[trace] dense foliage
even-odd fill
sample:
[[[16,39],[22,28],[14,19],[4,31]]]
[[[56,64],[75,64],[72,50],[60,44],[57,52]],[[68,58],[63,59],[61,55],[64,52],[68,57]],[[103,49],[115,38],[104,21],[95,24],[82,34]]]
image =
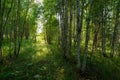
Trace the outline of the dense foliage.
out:
[[[119,15],[120,17],[120,0],[43,0],[43,3],[35,2],[38,0],[0,0],[0,80],[19,80],[23,79],[28,80],[82,80],[120,80],[120,60],[119,62],[120,56],[120,20]],[[37,33],[37,28],[43,27],[41,34]],[[38,25],[39,24],[43,24],[43,26]]]

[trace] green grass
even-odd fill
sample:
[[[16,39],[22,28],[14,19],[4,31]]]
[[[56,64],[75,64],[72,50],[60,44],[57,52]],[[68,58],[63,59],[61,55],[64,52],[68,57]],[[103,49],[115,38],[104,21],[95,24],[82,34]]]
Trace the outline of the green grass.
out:
[[[71,65],[63,60],[62,57],[62,55],[57,48],[53,50],[51,49],[56,47],[49,45],[48,46],[42,38],[38,36],[37,38],[37,42],[33,44],[33,42],[24,40],[22,46],[21,52],[18,58],[16,59],[6,59],[4,62],[4,64],[0,65],[0,80],[31,80],[66,80],[67,77],[69,78],[67,80],[72,80],[70,75],[70,78],[69,75],[65,73],[73,74],[72,72],[74,71]]]
[[[29,41],[24,40],[22,46],[21,52],[18,58],[16,59],[6,59],[4,62],[4,64],[0,65],[0,80],[77,80],[76,65],[75,60],[76,62],[75,56],[76,58],[75,54],[71,56],[69,60],[65,61],[67,60],[63,59],[61,51],[58,47],[53,44],[54,45],[49,45],[45,43],[44,39],[42,37],[38,36],[37,38],[37,42],[35,44],[33,41],[27,40]],[[116,80],[120,80],[120,63],[119,58],[109,59],[111,58],[104,58],[101,56],[99,55],[102,53],[97,53],[92,56],[92,58],[91,59],[89,55],[91,54],[89,51],[88,55],[87,64],[87,70],[85,75],[82,75],[80,76],[81,80]]]

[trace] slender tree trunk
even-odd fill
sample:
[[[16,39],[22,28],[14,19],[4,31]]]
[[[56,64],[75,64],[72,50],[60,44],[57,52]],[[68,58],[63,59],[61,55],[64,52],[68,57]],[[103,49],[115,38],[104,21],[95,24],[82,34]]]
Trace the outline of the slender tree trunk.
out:
[[[29,28],[30,30],[29,23],[26,23],[25,28],[25,39],[28,40],[30,35],[30,31]]]
[[[64,20],[64,4],[63,0],[61,0],[60,5],[60,18],[61,22],[60,20],[61,24],[60,22],[61,34],[61,48],[64,56],[64,28],[63,24]]]
[[[0,14],[0,58],[2,57],[2,15]],[[2,3],[1,0],[0,1],[0,12],[1,14],[2,10],[1,7]]]
[[[102,17],[102,53],[104,57],[107,57],[106,50],[106,14],[107,16],[106,11],[106,4],[103,8]]]
[[[69,34],[69,52],[71,55],[71,51],[72,41],[72,17],[73,19],[72,12],[72,0],[70,0],[70,4],[69,2],[70,6],[70,21]]]
[[[86,21],[87,22],[86,29],[86,36],[85,43],[84,56],[83,61],[82,70],[84,73],[85,70],[87,58],[88,46],[89,41],[90,29],[89,31],[90,27],[90,22],[92,9],[92,4],[93,0],[90,0],[90,6],[88,15]]]
[[[77,5],[76,9],[77,19],[77,23],[76,27],[77,25],[76,32],[76,37],[77,41],[76,44],[77,42],[76,47],[76,51],[77,63],[77,67],[79,70],[81,66],[80,61],[80,44],[81,40],[80,42],[81,35],[81,31],[82,27],[81,29],[82,25],[81,21],[82,21],[80,18],[80,0],[76,0],[76,7]],[[81,15],[81,17],[82,17],[82,16]]]
[[[17,48],[21,45],[18,44],[19,40],[18,40],[19,39],[19,36],[20,34],[19,34],[19,30],[20,30],[20,0],[17,0],[17,21],[16,24],[17,26],[14,27],[14,55],[15,57],[18,57],[18,51],[20,50]],[[15,22],[15,21],[14,21]],[[15,24],[15,23],[14,23]]]
[[[9,56],[11,59],[12,55],[11,52],[12,54],[11,50],[12,52],[12,26],[10,29],[10,34],[9,32],[10,37],[10,41],[9,50]]]
[[[76,47],[76,5],[74,5],[74,18],[73,25],[74,23],[73,32],[73,37],[74,43],[74,47]]]
[[[120,9],[119,11],[120,4],[120,0],[119,0],[118,4],[116,8],[116,17],[114,29],[112,42],[111,51],[111,55],[109,56],[113,57],[114,56],[115,48],[115,44],[117,36],[117,33],[118,29],[117,31],[119,22],[119,17]]]
[[[22,29],[19,25],[20,34],[19,32],[20,37],[18,41],[18,47],[17,58],[20,52],[21,46],[21,45],[24,33],[25,26],[27,18],[27,16],[29,8],[29,4],[30,4],[29,0],[28,1],[27,8],[25,14],[24,21],[22,27]],[[20,2],[21,4],[20,0],[19,0],[18,5],[19,3],[19,8],[20,6]],[[19,20],[20,22],[20,12],[19,14]],[[17,23],[19,24],[21,23]]]
[[[66,60],[68,57],[68,0],[63,0],[62,3],[64,3],[60,6],[62,7],[61,10],[62,11],[61,14],[62,12],[61,19],[62,17],[61,30],[61,35],[62,39],[61,37],[62,41],[62,45],[61,43],[63,54],[63,56]]]
[[[6,0],[4,0],[3,4],[2,5],[2,1],[0,0],[0,56],[2,59],[2,47],[3,35],[3,25],[4,21],[3,20],[4,12],[5,10]]]
[[[17,53],[17,27],[14,27],[14,53],[14,57]],[[16,23],[14,19],[14,26],[15,26]]]
[[[14,4],[12,17],[13,19],[13,23],[12,21],[13,27],[13,44],[14,44],[13,48],[13,52],[14,56],[15,56],[17,52],[16,48],[17,42],[16,44],[17,36],[17,25],[16,27],[17,22],[15,21],[17,21],[16,16],[17,18],[15,8],[16,4]],[[16,3],[16,1],[13,2]]]

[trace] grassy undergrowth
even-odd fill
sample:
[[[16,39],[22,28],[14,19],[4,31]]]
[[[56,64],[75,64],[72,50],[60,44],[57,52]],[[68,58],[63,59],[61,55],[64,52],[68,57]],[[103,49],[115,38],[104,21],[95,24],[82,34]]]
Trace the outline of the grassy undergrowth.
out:
[[[75,55],[74,55],[68,60],[67,61],[63,59],[62,54],[60,50],[57,46],[53,45],[50,45],[46,44],[42,37],[38,36],[37,38],[37,42],[33,44],[33,42],[31,41],[23,41],[23,48],[21,51],[21,53],[17,59],[6,59],[4,63],[1,65],[0,66],[0,80],[78,80],[76,79],[77,75],[76,70]],[[90,58],[88,55],[87,66],[87,70],[85,75],[82,75],[80,76],[81,80],[120,80],[120,63],[119,58],[110,59],[108,58],[103,58],[102,56],[98,56],[99,54],[100,53],[95,53],[97,54],[91,57],[93,58]],[[87,54],[89,55],[91,53]]]

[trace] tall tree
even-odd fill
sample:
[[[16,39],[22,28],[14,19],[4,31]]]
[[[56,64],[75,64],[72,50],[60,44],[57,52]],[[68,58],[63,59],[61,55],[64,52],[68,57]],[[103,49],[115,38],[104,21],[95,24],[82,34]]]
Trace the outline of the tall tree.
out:
[[[103,1],[105,2],[103,6],[102,12],[103,10],[102,15],[102,53],[104,57],[108,56],[106,54],[106,24],[107,20],[106,22],[107,14],[106,1],[107,0]]]
[[[0,57],[2,57],[2,47],[3,35],[3,29],[4,19],[3,15],[4,17],[5,10],[6,0],[2,1],[3,0],[0,0]]]
[[[68,9],[70,9],[69,14],[70,12],[70,16],[69,20],[70,18],[69,23],[70,21],[69,26],[69,46],[68,44],[69,48],[69,53],[71,53],[72,41],[72,26],[73,14],[72,16],[73,10],[72,12],[73,8],[73,0],[69,0],[69,4],[70,8]]]
[[[84,72],[86,65],[87,58],[88,46],[90,33],[90,22],[91,18],[92,6],[93,0],[90,0],[90,5],[88,15],[86,19],[86,35],[85,42],[84,55],[83,63],[82,68],[83,73]]]
[[[114,55],[115,48],[115,44],[117,37],[117,31],[119,30],[118,26],[119,28],[118,24],[119,26],[119,19],[120,7],[120,0],[118,0],[118,3],[116,7],[116,11],[115,22],[114,29],[112,42],[111,51],[111,57],[115,56]]]
[[[76,44],[76,49],[77,63],[77,67],[79,70],[81,65],[80,62],[80,36],[81,30],[80,17],[80,0],[76,0],[76,7],[77,5],[76,10],[77,19],[77,23],[76,28],[77,26],[76,31],[76,35],[77,43],[76,41],[77,46]]]

